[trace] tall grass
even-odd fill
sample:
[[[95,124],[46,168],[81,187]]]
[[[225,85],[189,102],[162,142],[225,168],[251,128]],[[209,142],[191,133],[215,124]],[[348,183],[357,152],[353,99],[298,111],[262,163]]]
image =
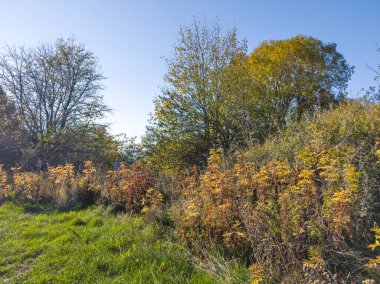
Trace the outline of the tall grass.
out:
[[[245,269],[241,266],[231,273],[230,280],[215,275],[195,265],[187,251],[180,246],[162,237],[156,235],[150,226],[141,217],[122,214],[115,215],[98,208],[60,212],[52,208],[37,206],[17,205],[8,202],[0,206],[0,283],[7,283],[181,283],[242,283],[244,277],[238,274]]]

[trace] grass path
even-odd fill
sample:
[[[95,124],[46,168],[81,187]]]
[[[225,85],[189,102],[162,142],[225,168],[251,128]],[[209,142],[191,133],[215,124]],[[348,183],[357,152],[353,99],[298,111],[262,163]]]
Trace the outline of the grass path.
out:
[[[151,228],[139,217],[134,217],[123,215],[116,216],[96,208],[66,212],[50,211],[37,212],[27,207],[7,203],[0,206],[0,283],[149,283],[217,283],[218,281],[210,274],[193,266],[189,260],[187,253],[174,243],[156,237]]]

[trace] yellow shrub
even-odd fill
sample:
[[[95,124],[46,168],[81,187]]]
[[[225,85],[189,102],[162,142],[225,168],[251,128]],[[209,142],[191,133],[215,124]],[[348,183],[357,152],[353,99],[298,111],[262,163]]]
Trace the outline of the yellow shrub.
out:
[[[7,183],[7,174],[5,170],[4,171],[3,166],[4,165],[0,164],[0,199],[2,199],[7,198],[11,190],[10,186]]]
[[[156,218],[162,206],[164,201],[164,197],[162,193],[152,188],[149,188],[143,198],[142,203],[143,208],[141,209],[141,213],[145,215],[151,223],[154,228],[156,227]]]
[[[77,182],[75,177],[74,166],[71,164],[67,164],[63,166],[49,167],[48,172],[49,176],[49,180],[51,183],[52,191],[55,197],[57,203],[59,207],[64,207],[68,206],[70,202],[76,199],[77,195]]]
[[[236,170],[224,170],[222,167],[222,158],[221,151],[217,149],[212,149],[208,161],[208,166],[205,172],[198,177],[194,175],[186,180],[187,185],[181,193],[185,201],[179,211],[178,225],[185,240],[193,246],[201,246],[205,242],[221,244],[230,251],[247,247],[247,237],[240,213],[240,201],[246,194],[249,190],[249,182],[243,180],[247,177],[250,170],[248,166],[237,167]],[[235,185],[238,183],[241,187]]]
[[[378,227],[376,227],[372,229],[375,235],[375,242],[367,247],[371,248],[369,249],[375,250],[376,248],[380,248],[380,228]],[[370,268],[378,268],[376,267],[380,266],[380,255],[377,256],[377,257],[369,261],[368,266]]]
[[[52,180],[55,185],[59,186],[64,186],[69,187],[73,185],[75,180],[74,170],[74,166],[71,164],[67,164],[64,166],[49,167],[48,171],[50,180]]]
[[[78,177],[78,190],[93,192],[100,192],[102,188],[100,183],[97,179],[97,171],[92,162],[90,161],[85,161],[84,164],[84,168],[82,172],[82,175]]]
[[[354,212],[353,206],[357,200],[359,183],[361,175],[350,161],[354,151],[348,147],[339,145],[328,149],[326,149],[320,139],[322,135],[320,130],[312,123],[311,128],[313,138],[309,146],[300,151],[297,156],[302,167],[306,167],[312,173],[314,181],[318,183],[319,193],[323,199],[322,210],[323,217],[326,218],[330,232],[335,240],[335,245],[339,245],[342,240],[343,232],[350,233],[350,225],[351,217]]]
[[[251,284],[258,284],[265,283],[266,277],[265,270],[260,265],[256,264],[253,264],[249,266],[248,269],[252,276],[252,280]]]
[[[220,150],[211,150],[207,168],[204,173],[190,177],[181,194],[183,202],[176,205],[177,222],[180,233],[186,242],[195,250],[206,243],[216,244],[231,252],[251,248],[251,256],[259,266],[276,278],[280,278],[283,273],[293,273],[295,267],[302,268],[302,262],[306,259],[315,261],[316,257],[313,248],[320,249],[318,266],[323,262],[324,249],[332,244],[336,247],[342,246],[344,232],[351,235],[352,222],[358,198],[361,174],[350,161],[353,152],[349,147],[337,146],[327,150],[320,141],[321,134],[315,125],[310,126],[314,133],[309,145],[300,151],[293,166],[285,161],[271,161],[258,168],[240,158],[231,170],[222,167],[222,156]],[[285,258],[291,265],[282,262]]]
[[[43,174],[39,173],[29,172],[22,172],[20,168],[12,168],[13,172],[14,185],[13,183],[15,193],[17,196],[21,196],[36,202],[38,202],[45,198],[49,195],[44,186],[44,179]]]
[[[119,206],[124,207],[126,211],[140,212],[144,206],[143,201],[149,189],[153,187],[155,177],[153,172],[147,164],[137,163],[129,166],[122,164],[119,170],[108,171],[106,184],[109,192],[109,197],[110,201]]]

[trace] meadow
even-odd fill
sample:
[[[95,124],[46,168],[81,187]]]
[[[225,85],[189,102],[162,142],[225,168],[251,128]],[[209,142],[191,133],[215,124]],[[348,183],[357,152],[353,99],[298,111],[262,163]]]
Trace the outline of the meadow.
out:
[[[152,228],[141,217],[122,214],[113,213],[94,207],[61,212],[49,207],[27,204],[19,205],[9,202],[0,206],[0,283],[7,283],[226,283],[222,275],[215,275],[194,264],[190,254],[182,247],[165,238],[157,237]],[[228,283],[247,281],[248,277],[243,265],[230,272]]]

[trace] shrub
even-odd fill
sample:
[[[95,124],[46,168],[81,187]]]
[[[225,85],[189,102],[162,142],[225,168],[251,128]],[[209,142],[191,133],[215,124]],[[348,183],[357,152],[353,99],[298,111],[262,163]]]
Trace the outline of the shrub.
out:
[[[370,249],[375,250],[376,248],[380,248],[380,229],[379,227],[375,227],[371,230],[374,232],[375,242],[369,246]],[[368,262],[368,267],[372,269],[374,269],[380,266],[380,255],[379,255],[375,258],[370,260],[369,264]]]
[[[156,228],[156,224],[158,220],[156,220],[159,214],[161,209],[164,202],[164,197],[162,193],[157,190],[153,188],[149,188],[146,192],[146,193],[142,200],[142,204],[143,208],[141,209],[141,213],[146,216],[154,228]]]
[[[78,197],[79,201],[84,204],[91,204],[95,203],[95,201],[99,199],[101,194],[102,188],[100,177],[94,165],[91,161],[84,161],[84,168],[82,171],[82,173],[77,175]]]
[[[194,175],[188,179],[187,186],[182,192],[183,203],[178,204],[173,208],[177,215],[177,226],[184,241],[196,252],[200,252],[205,244],[218,247],[229,253],[245,256],[273,280],[281,280],[283,275],[289,275],[301,271],[303,264],[309,270],[322,265],[328,267],[325,257],[345,248],[347,241],[356,235],[359,226],[357,214],[359,206],[358,201],[361,194],[360,185],[361,174],[353,163],[354,150],[348,146],[338,145],[328,148],[324,146],[322,133],[316,124],[311,124],[308,129],[311,139],[297,154],[292,164],[285,161],[273,161],[257,166],[246,160],[248,154],[244,153],[237,158],[237,162],[232,169],[223,167],[223,158],[220,150],[211,150],[206,171],[198,176]]]
[[[3,166],[4,165],[0,164],[0,200],[5,199],[7,198],[11,190],[10,186],[7,183],[7,181],[8,177],[6,172],[3,168]]]
[[[43,175],[39,173],[29,172],[22,172],[20,168],[12,168],[13,172],[13,182],[14,190],[16,197],[26,198],[27,199],[34,202],[39,202],[45,200],[50,196],[51,196],[50,189],[44,185],[44,179]]]
[[[50,186],[53,187],[51,191],[53,192],[56,202],[58,206],[64,208],[75,202],[77,198],[77,181],[75,176],[74,167],[72,164],[67,164],[63,166],[49,167],[48,170]]]
[[[106,180],[107,196],[110,202],[130,212],[141,212],[141,210],[144,206],[143,201],[149,189],[153,188],[155,177],[154,173],[147,164],[140,163],[136,163],[129,166],[123,163],[120,168],[121,169],[109,171]]]
[[[314,118],[306,118],[303,122],[292,123],[285,129],[281,131],[275,136],[266,140],[263,144],[252,144],[249,149],[246,155],[246,161],[253,161],[257,166],[264,165],[273,160],[286,161],[293,165],[296,163],[297,153],[301,151],[308,146],[313,138],[313,129],[308,126],[313,123],[320,133],[319,142],[321,147],[325,149],[332,149],[339,145],[351,150],[350,156],[351,162],[362,174],[360,181],[360,188],[362,192],[358,198],[359,208],[357,208],[367,229],[371,227],[374,222],[380,223],[380,215],[377,213],[380,209],[380,170],[377,160],[377,151],[380,150],[380,143],[375,147],[376,142],[380,135],[380,106],[364,99],[342,102],[338,107],[325,111],[317,112]],[[363,230],[363,240],[368,237],[368,230]]]
[[[185,242],[196,251],[200,252],[205,244],[222,244],[229,252],[245,250],[246,244],[246,239],[245,232],[239,212],[239,201],[241,196],[238,189],[234,185],[236,179],[233,171],[222,169],[222,158],[220,150],[211,150],[206,171],[198,177],[195,173],[186,180],[186,186],[182,191],[182,197],[185,202],[175,207],[177,224],[180,233]]]

